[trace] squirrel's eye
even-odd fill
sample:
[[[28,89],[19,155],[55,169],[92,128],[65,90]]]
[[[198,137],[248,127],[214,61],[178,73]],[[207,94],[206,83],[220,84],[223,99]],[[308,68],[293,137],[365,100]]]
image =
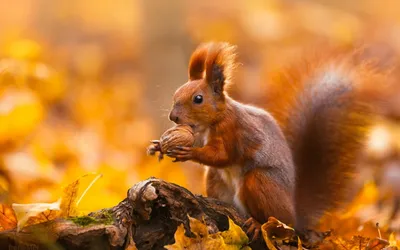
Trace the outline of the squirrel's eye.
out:
[[[202,95],[196,95],[193,100],[193,102],[197,104],[201,104],[203,100],[203,99]]]

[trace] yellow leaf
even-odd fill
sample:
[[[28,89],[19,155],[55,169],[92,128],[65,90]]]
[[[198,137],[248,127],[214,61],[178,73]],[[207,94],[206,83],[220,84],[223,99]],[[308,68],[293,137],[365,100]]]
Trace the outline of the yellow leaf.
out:
[[[101,174],[97,174],[95,177],[83,192],[77,201],[80,183],[81,179],[87,177],[94,175],[96,174],[92,173],[91,173],[89,174],[84,175],[64,188],[63,195],[62,194],[60,209],[61,207],[61,217],[67,217],[74,216],[78,215],[77,207],[84,196],[94,183],[102,176]]]
[[[286,225],[275,218],[274,217],[270,217],[266,223],[262,225],[261,229],[263,237],[269,249],[273,250],[277,249],[275,246],[274,242],[290,239],[294,234],[295,233],[294,229]]]
[[[209,234],[207,227],[205,224],[198,220],[189,216],[190,224],[190,228],[195,237],[191,238],[186,236],[183,224],[179,225],[177,229],[174,236],[175,242],[173,245],[168,245],[164,247],[167,249],[223,249],[241,249],[245,248],[248,243],[248,239],[246,235],[239,226],[238,226],[229,218],[229,229],[226,231],[213,234]]]
[[[371,250],[375,250],[382,249],[388,246],[389,244],[390,243],[381,238],[373,238],[375,239],[370,239],[366,247],[366,249]]]
[[[15,204],[17,203],[12,204],[12,207],[16,215],[16,217],[18,221],[17,227],[17,231],[18,231],[24,227],[30,218],[30,217],[47,218],[48,216],[49,215],[40,216],[39,214],[45,211],[50,210],[60,210],[60,206],[61,200],[60,198],[57,202],[51,203],[43,203],[21,204]],[[44,222],[39,219],[35,220],[33,220],[31,226],[35,222],[39,223]]]
[[[400,241],[398,240],[396,240],[396,236],[394,232],[392,232],[389,237],[389,246],[394,247],[398,247],[396,248],[400,249]]]
[[[183,224],[182,224],[180,225],[179,225],[174,235],[174,237],[175,243],[172,245],[168,245],[164,246],[164,248],[172,250],[175,249],[182,249],[186,247],[190,246],[191,242],[190,241],[184,234],[185,232]]]
[[[188,216],[190,223],[190,229],[196,236],[201,238],[209,236],[208,235],[208,231],[207,227],[203,222],[192,217]]]
[[[14,212],[11,206],[10,205],[0,204],[0,231],[11,229],[15,228],[17,225],[17,220]]]
[[[62,197],[56,202],[52,203],[43,203],[21,204],[13,204],[12,207],[15,212],[17,220],[18,218],[17,229],[18,231],[25,226],[36,224],[55,219],[59,217],[67,217],[79,215],[78,214],[77,206],[88,190],[102,175],[98,173],[94,178],[78,198],[78,192],[80,184],[81,179],[87,177],[95,175],[94,173],[84,175],[64,188]]]
[[[229,228],[227,231],[221,232],[220,233],[221,236],[226,244],[231,245],[244,245],[248,244],[248,240],[249,240],[245,232],[229,218]]]
[[[61,216],[63,217],[67,217],[71,216],[76,215],[77,211],[76,206],[76,200],[77,198],[80,181],[80,179],[78,179],[70,184],[66,187],[64,188],[63,193],[61,200],[61,206],[60,204],[61,212]]]
[[[53,220],[59,217],[60,215],[60,211],[58,210],[49,210],[49,209],[40,213],[35,216],[29,217],[29,218],[25,225],[26,226],[42,223],[44,222]]]

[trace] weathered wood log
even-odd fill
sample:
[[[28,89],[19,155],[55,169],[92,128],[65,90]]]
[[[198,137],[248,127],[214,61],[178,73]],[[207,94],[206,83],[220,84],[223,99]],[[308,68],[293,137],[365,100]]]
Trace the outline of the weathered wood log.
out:
[[[127,197],[115,207],[91,213],[87,216],[64,219],[59,219],[36,225],[29,226],[18,232],[11,230],[0,233],[0,249],[126,249],[135,245],[139,249],[162,249],[165,245],[174,243],[174,233],[180,224],[184,224],[187,236],[191,236],[188,215],[197,219],[204,219],[211,233],[228,230],[228,216],[238,225],[242,225],[246,218],[237,211],[233,206],[214,199],[193,194],[183,187],[154,178],[150,178],[135,185],[128,190]]]

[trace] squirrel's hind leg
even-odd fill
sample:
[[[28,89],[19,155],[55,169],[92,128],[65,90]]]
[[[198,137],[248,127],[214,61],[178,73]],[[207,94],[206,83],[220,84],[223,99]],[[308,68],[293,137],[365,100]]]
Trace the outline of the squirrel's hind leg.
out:
[[[266,222],[271,215],[286,224],[291,225],[295,224],[295,215],[292,197],[292,192],[276,181],[280,179],[275,176],[271,176],[271,174],[267,168],[254,168],[245,174],[242,188],[239,196],[242,202],[245,206],[249,214],[257,221],[262,224]]]

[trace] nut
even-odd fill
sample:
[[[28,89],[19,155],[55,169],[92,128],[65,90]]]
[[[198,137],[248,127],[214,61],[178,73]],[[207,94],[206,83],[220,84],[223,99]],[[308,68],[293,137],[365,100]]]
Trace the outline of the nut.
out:
[[[156,151],[160,152],[159,159],[160,161],[163,157],[163,154],[168,151],[178,146],[182,146],[189,147],[193,146],[195,141],[194,134],[192,128],[188,125],[177,125],[164,132],[159,140],[150,141],[154,144],[147,149],[148,155],[154,155]]]
[[[161,136],[160,140],[161,148],[161,152],[164,153],[178,146],[184,146],[188,147],[193,146],[194,142],[194,137],[193,132],[190,126],[186,125],[178,125],[174,127],[169,129]]]

